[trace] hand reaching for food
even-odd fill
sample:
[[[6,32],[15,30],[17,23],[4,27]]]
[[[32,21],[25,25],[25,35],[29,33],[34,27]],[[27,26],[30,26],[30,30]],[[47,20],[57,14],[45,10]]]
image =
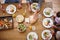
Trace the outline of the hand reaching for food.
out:
[[[23,7],[22,6],[21,4],[18,4],[18,7],[19,9]]]
[[[30,19],[30,24],[31,24],[35,23],[38,18],[38,15],[37,10],[33,15],[29,17]]]

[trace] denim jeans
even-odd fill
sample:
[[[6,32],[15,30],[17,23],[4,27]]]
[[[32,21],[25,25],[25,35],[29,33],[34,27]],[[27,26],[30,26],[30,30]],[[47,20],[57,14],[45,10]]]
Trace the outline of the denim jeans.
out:
[[[26,0],[28,4],[29,3],[35,3],[35,2],[39,4],[40,7],[41,5],[44,0]]]
[[[19,3],[21,1],[19,0],[5,0],[5,3]]]

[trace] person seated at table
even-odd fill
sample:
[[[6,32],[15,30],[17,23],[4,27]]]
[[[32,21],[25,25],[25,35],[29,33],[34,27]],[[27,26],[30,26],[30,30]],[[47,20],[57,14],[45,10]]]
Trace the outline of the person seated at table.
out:
[[[58,40],[56,38],[56,34],[59,30],[60,32],[60,12],[57,12],[56,16],[54,16],[54,26],[52,26],[54,29],[55,35],[54,35],[56,40]]]
[[[60,38],[60,27],[56,26],[53,26],[54,30],[54,34],[53,35],[55,38],[55,40],[59,40]]]
[[[30,5],[32,4],[30,3],[38,3],[39,8],[44,0],[26,0],[29,8],[29,11],[31,11]]]
[[[22,0],[2,0],[1,3],[2,4],[7,3],[8,4],[15,3],[19,3],[18,6],[21,7],[23,6],[21,4]]]
[[[54,18],[55,20],[54,24],[57,25],[59,25],[60,27],[60,12],[58,12]]]
[[[57,31],[56,35],[56,39],[59,40],[60,40],[60,31]]]

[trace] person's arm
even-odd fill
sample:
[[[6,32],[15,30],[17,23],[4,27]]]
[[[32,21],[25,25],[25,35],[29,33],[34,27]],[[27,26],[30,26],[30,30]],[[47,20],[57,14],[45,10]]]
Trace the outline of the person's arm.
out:
[[[27,4],[29,8],[31,4],[30,0],[27,0]]]
[[[60,27],[55,26],[51,26],[55,29],[60,30]]]
[[[56,27],[56,29],[60,31],[60,27]]]

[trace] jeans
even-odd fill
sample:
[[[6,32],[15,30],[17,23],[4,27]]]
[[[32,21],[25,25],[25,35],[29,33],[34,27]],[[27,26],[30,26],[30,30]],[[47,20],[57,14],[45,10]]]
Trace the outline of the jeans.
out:
[[[5,3],[19,3],[21,1],[17,0],[5,0]]]
[[[29,3],[34,3],[35,2],[39,4],[40,7],[41,5],[44,0],[26,0],[28,4]]]

